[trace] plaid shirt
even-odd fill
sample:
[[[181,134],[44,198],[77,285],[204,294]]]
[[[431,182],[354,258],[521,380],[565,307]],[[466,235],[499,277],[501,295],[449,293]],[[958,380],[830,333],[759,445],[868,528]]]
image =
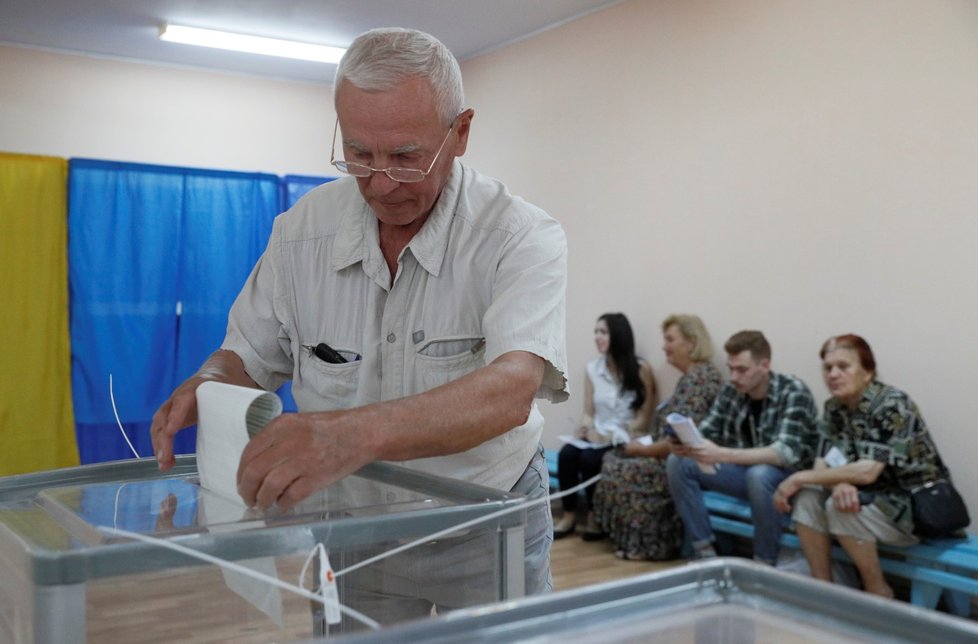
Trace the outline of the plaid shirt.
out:
[[[796,377],[771,372],[767,393],[753,438],[741,430],[749,424],[750,398],[745,394],[741,394],[729,383],[724,386],[699,428],[703,436],[721,446],[734,448],[773,447],[780,456],[784,467],[795,469],[803,469],[812,467],[819,440],[816,424],[817,412],[812,395],[805,383]]]

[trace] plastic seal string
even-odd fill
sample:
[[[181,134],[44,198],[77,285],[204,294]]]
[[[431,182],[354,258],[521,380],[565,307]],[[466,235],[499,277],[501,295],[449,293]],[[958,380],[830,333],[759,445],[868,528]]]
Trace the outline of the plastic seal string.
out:
[[[98,526],[99,530],[107,534],[119,536],[166,548],[197,559],[220,566],[273,585],[308,599],[324,604],[329,609],[323,595],[311,592],[302,587],[294,586],[275,577],[268,576],[237,564],[187,547],[176,543],[121,529],[102,526]],[[334,606],[338,607],[339,611],[373,629],[379,629],[381,625],[369,617],[351,608],[342,605],[337,602]]]
[[[541,503],[549,503],[554,500],[576,493],[600,480],[603,476],[599,474],[574,487],[554,495],[549,495],[536,499],[532,499],[469,521],[444,529],[349,566],[336,572],[336,577],[372,564],[399,553],[424,544],[436,539],[501,516],[528,508]]]
[[[121,422],[116,406],[113,389],[113,377],[111,373],[109,375],[109,387],[110,399],[115,418],[121,433],[126,442],[136,458],[141,458],[126,433]]]

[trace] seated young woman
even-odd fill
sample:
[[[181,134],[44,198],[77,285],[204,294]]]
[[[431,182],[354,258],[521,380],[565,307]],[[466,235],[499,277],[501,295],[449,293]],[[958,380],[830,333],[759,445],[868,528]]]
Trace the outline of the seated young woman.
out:
[[[669,491],[665,460],[669,453],[669,439],[663,435],[668,414],[676,412],[690,417],[698,423],[707,413],[722,385],[721,373],[710,361],[713,355],[712,341],[701,319],[694,315],[671,315],[662,322],[663,348],[667,362],[682,373],[672,395],[657,408],[651,430],[652,441],[632,441],[606,455],[603,461],[602,478],[598,483],[594,498],[594,513],[599,526],[613,541],[616,557],[632,560],[665,560],[677,558],[682,544],[684,531]]]
[[[602,459],[611,448],[616,436],[631,435],[648,426],[654,407],[654,381],[650,365],[635,355],[633,331],[627,317],[621,313],[606,313],[599,318],[595,326],[595,342],[599,357],[588,363],[586,371],[583,418],[575,436],[588,444],[583,448],[567,443],[558,453],[558,477],[561,490],[567,490],[597,475],[601,470]],[[562,496],[563,514],[554,527],[554,538],[558,539],[574,532],[576,522],[578,494]],[[592,509],[594,485],[586,487],[587,511],[586,527],[582,537],[586,540],[600,539],[602,534],[595,521]]]
[[[831,539],[835,537],[856,565],[865,591],[890,598],[894,593],[884,578],[878,557],[877,542],[903,547],[918,543],[914,531],[910,491],[926,482],[948,478],[948,473],[917,406],[905,392],[877,380],[875,357],[865,339],[849,333],[828,339],[821,348],[823,376],[831,396],[824,405],[821,455],[813,469],[797,472],[783,481],[774,493],[774,504],[785,513],[794,505],[793,516],[804,555],[815,578],[831,581]]]

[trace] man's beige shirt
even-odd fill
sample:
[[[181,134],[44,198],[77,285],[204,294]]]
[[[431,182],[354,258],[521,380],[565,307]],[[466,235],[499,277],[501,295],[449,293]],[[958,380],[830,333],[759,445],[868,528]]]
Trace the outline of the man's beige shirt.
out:
[[[557,402],[567,399],[565,330],[566,242],[562,227],[542,210],[508,193],[503,185],[456,162],[449,181],[424,226],[401,253],[393,285],[379,246],[377,219],[362,198],[352,177],[328,183],[310,192],[291,209],[276,219],[270,242],[233,305],[223,347],[240,355],[249,375],[264,388],[274,389],[290,378],[294,397],[301,412],[349,408],[424,392],[461,377],[512,351],[527,351],[546,359],[546,372],[537,397]],[[463,453],[404,462],[410,468],[509,490],[528,465],[542,433],[543,418],[534,404],[528,422]],[[307,349],[325,342],[350,361],[336,365],[322,361]]]

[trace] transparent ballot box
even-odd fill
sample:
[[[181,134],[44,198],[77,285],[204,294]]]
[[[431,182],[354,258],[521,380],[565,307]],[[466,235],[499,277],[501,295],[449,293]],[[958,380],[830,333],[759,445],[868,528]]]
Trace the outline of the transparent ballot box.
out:
[[[639,577],[543,596],[530,597],[494,606],[462,610],[423,622],[395,626],[388,630],[342,638],[342,642],[360,644],[386,642],[434,644],[520,642],[572,642],[684,644],[821,644],[931,642],[944,644],[978,641],[978,626],[975,622],[775,569],[746,559],[721,558],[695,563]]]
[[[345,610],[339,624],[328,624],[324,605],[287,587],[300,585],[310,592],[332,567],[341,605],[385,626],[432,613],[432,604],[445,611],[523,596],[523,534],[526,517],[520,496],[384,464],[372,464],[309,498],[291,511],[257,512],[200,488],[194,456],[181,456],[173,470],[161,475],[152,459],[98,464],[0,479],[0,642],[31,643],[86,642],[278,642],[316,639],[323,635],[356,633],[364,624]],[[143,535],[217,559],[207,560],[136,538]],[[314,556],[321,543],[329,561]],[[398,548],[391,557],[368,561]]]

